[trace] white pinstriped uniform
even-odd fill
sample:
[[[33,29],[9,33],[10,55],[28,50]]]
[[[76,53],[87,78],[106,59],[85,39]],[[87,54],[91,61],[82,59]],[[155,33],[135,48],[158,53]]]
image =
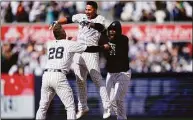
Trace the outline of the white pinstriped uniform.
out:
[[[117,120],[127,120],[126,112],[124,103],[124,99],[126,95],[128,90],[128,86],[131,78],[131,72],[130,70],[126,72],[113,73],[109,73],[107,74],[106,83],[107,91],[110,98],[111,105],[113,109],[113,110],[116,114],[117,116]]]
[[[87,89],[86,84],[87,74],[89,73],[91,77],[91,78],[95,84],[99,89],[99,91],[102,101],[104,110],[105,108],[106,110],[109,106],[109,100],[106,89],[104,80],[103,79],[100,72],[99,63],[99,53],[84,53],[80,54],[75,54],[73,61],[74,61],[72,68],[74,69],[74,74],[75,72],[77,82],[78,90],[78,110],[83,110],[87,108]],[[91,46],[97,46],[101,33],[96,30],[92,28],[88,28],[87,26],[82,27],[80,24],[77,36],[77,41],[86,45]],[[82,21],[86,20],[90,22],[97,23],[104,25],[105,21],[105,19],[103,16],[99,15],[95,18],[89,20],[86,15],[87,14],[77,14],[72,16],[72,21],[75,22],[79,23]]]
[[[59,69],[63,71],[61,72],[55,72],[51,71],[47,72],[44,72],[42,79],[41,95],[41,99],[39,104],[39,108],[36,115],[36,119],[40,119],[42,120],[46,118],[46,113],[51,101],[55,95],[56,94],[57,94],[63,103],[67,112],[67,119],[71,120],[76,119],[75,106],[74,100],[73,93],[68,81],[67,82],[66,74],[69,70],[73,57],[75,53],[81,53],[85,51],[87,47],[87,46],[74,41],[64,40],[56,40],[48,42],[47,47],[47,52],[48,58],[47,63],[45,68],[48,69]]]

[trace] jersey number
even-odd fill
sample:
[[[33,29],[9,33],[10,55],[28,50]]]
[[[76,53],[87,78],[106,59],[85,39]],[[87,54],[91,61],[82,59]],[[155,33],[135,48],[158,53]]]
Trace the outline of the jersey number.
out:
[[[57,48],[50,48],[49,51],[49,57],[47,58],[51,59],[55,59],[53,58],[59,59],[63,58],[64,47],[59,47]]]

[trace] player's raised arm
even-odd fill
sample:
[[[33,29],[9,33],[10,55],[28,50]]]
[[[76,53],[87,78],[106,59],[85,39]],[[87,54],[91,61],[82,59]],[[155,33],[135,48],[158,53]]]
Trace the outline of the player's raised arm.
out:
[[[72,18],[73,17],[64,17],[60,18],[57,22],[61,24],[66,24],[73,23]]]
[[[56,24],[66,24],[73,23],[72,18],[73,17],[63,17],[57,20],[58,21],[53,21],[49,28],[50,30],[54,28]]]

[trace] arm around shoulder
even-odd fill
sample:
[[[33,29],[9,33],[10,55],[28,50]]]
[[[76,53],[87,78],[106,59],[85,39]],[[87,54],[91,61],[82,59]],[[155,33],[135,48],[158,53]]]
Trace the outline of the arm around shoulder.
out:
[[[97,31],[101,32],[105,31],[105,26],[99,23],[90,23],[89,27],[96,29]]]
[[[102,52],[108,50],[110,50],[111,49],[109,45],[107,44],[105,44],[101,46],[87,46],[86,50],[83,52],[91,52],[89,53]]]

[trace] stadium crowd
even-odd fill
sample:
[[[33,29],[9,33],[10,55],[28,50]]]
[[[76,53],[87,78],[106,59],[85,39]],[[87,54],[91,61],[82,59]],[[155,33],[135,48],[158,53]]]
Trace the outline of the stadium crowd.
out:
[[[98,12],[102,15],[107,17],[107,20],[119,20],[127,22],[129,21],[140,22],[147,22],[145,21],[156,22],[161,23],[165,21],[191,21],[192,19],[192,10],[193,2],[191,1],[145,1],[141,2],[133,1],[124,1],[104,2],[99,1],[98,4],[99,8]],[[1,2],[1,19],[1,23],[24,22],[42,22],[51,23],[52,21],[57,19],[62,16],[71,16],[76,13],[80,13],[84,12],[85,6],[85,1],[81,2],[65,1],[46,1],[40,1],[25,1],[23,2],[16,1],[12,2]]]
[[[130,38],[129,47],[129,56],[128,60],[130,60],[130,67],[133,73],[140,73],[145,72],[143,73],[152,72],[191,72],[192,70],[192,43],[188,42],[181,42],[173,43],[169,41],[164,43],[159,43],[153,40],[152,42],[148,42],[148,43],[136,40],[135,38],[131,39]],[[46,53],[45,44],[37,43],[33,41],[34,42],[25,43],[21,44],[20,42],[12,43],[7,42],[3,42],[1,49],[1,72],[4,73],[8,73],[11,75],[15,73],[24,74],[29,74],[33,73],[38,76],[42,75],[46,61]],[[104,62],[103,64],[104,60],[101,60],[101,68],[104,68],[105,63]]]
[[[140,41],[134,38],[132,39],[130,39],[129,45],[129,49],[130,67],[133,73],[134,72],[140,72],[138,73],[145,72],[171,72],[191,72],[192,70],[192,47],[192,43],[188,42],[173,42],[169,41],[163,42],[156,42],[156,40],[152,40],[151,42],[147,42],[147,43]]]
[[[192,72],[192,42],[174,42],[168,41],[161,43],[154,40],[148,42],[140,41],[133,37],[134,38],[130,38],[129,45],[129,53],[130,67],[133,72],[141,73],[154,72]],[[153,2],[140,2],[132,1],[128,2],[122,1],[117,1],[115,2],[98,2],[99,8],[99,13],[107,17],[106,20],[119,20],[127,22],[129,21],[138,22],[143,22],[150,21],[160,23],[167,21],[192,21],[192,8],[193,2],[189,1],[188,2],[180,1],[171,1],[163,2],[165,1]],[[1,2],[1,23],[7,23],[28,22],[32,23],[37,22],[43,22],[50,23],[60,17],[65,16],[70,16],[76,13],[84,12],[85,7],[85,2],[77,2],[65,1],[61,2],[59,1],[55,2],[51,1],[47,2],[39,1],[29,1],[19,2],[16,1],[12,2]],[[33,73],[36,75],[42,75],[46,61],[46,53],[45,44],[34,41],[30,41],[30,39],[28,43],[23,43],[19,40],[13,43],[5,41],[2,42],[1,47],[1,73],[8,73],[11,75],[15,73],[24,74],[29,74]],[[102,62],[105,60],[101,60],[101,68],[103,68],[105,64]]]

